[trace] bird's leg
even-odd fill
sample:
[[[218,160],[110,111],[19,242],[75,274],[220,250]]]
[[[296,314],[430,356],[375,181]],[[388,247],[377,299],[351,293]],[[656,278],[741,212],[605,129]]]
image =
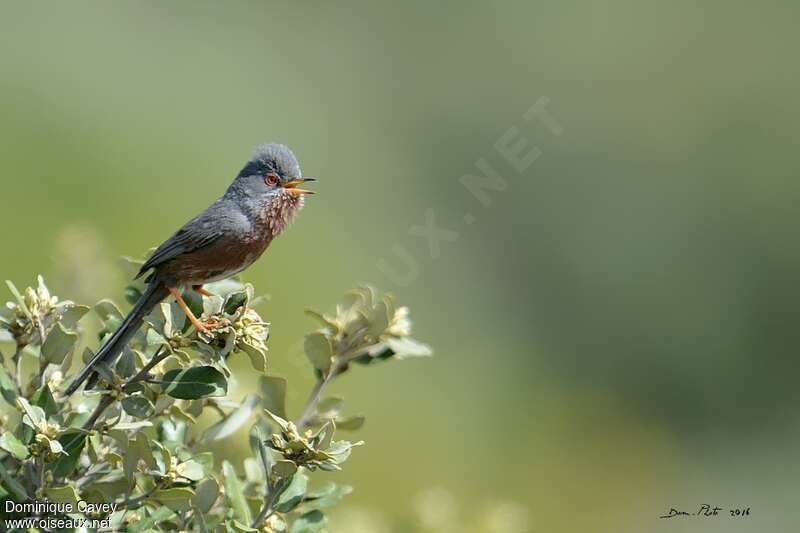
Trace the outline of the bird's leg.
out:
[[[192,288],[195,292],[203,296],[210,297],[214,296],[214,294],[204,289],[202,285],[193,285]]]
[[[196,317],[183,299],[179,291],[175,287],[170,287],[168,290],[175,298],[178,304],[194,327],[199,331],[206,334],[210,334],[208,328]]]
[[[202,285],[193,285],[192,288],[195,292],[203,296],[208,297],[212,297],[216,295],[204,289]],[[220,322],[214,318],[210,318],[203,323],[206,328],[214,328],[219,326]]]

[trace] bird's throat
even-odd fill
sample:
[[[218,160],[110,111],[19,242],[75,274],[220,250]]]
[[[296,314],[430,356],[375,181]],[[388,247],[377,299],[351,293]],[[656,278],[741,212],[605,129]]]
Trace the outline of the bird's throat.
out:
[[[286,191],[282,191],[271,200],[265,207],[263,212],[264,220],[268,230],[274,237],[284,230],[292,221],[304,204],[304,196],[301,194],[294,194]]]

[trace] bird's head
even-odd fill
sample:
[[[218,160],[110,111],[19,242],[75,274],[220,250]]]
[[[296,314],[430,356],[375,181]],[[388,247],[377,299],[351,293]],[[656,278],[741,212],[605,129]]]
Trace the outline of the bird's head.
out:
[[[226,194],[232,195],[245,204],[269,216],[277,234],[287,225],[303,205],[305,196],[314,192],[298,187],[303,183],[314,181],[314,178],[303,178],[298,161],[290,149],[282,144],[264,144],[257,147],[250,159],[239,173]]]

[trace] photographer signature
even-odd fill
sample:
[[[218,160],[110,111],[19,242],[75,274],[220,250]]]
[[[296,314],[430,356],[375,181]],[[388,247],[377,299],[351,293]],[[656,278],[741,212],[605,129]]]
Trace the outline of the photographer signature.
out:
[[[740,517],[749,516],[751,512],[750,507],[740,508],[731,508],[727,509],[706,504],[702,504],[696,512],[692,513],[680,510],[671,507],[668,513],[659,517],[659,518],[664,519],[679,517],[712,517],[721,516]]]

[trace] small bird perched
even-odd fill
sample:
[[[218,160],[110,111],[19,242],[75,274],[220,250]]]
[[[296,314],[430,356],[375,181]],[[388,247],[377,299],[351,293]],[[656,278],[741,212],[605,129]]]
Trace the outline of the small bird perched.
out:
[[[253,155],[222,196],[203,212],[188,222],[155,250],[142,267],[137,278],[150,271],[145,291],[119,327],[66,389],[65,396],[72,395],[88,378],[87,388],[91,388],[99,378],[94,371],[98,363],[113,364],[142,324],[143,320],[156,305],[171,294],[197,330],[208,334],[207,325],[196,318],[181,296],[181,291],[190,288],[203,295],[210,296],[203,288],[203,284],[224,279],[242,272],[258,259],[277,235],[291,222],[303,205],[305,195],[314,193],[297,187],[314,178],[302,178],[299,163],[289,148],[279,144],[266,144],[257,147]]]

